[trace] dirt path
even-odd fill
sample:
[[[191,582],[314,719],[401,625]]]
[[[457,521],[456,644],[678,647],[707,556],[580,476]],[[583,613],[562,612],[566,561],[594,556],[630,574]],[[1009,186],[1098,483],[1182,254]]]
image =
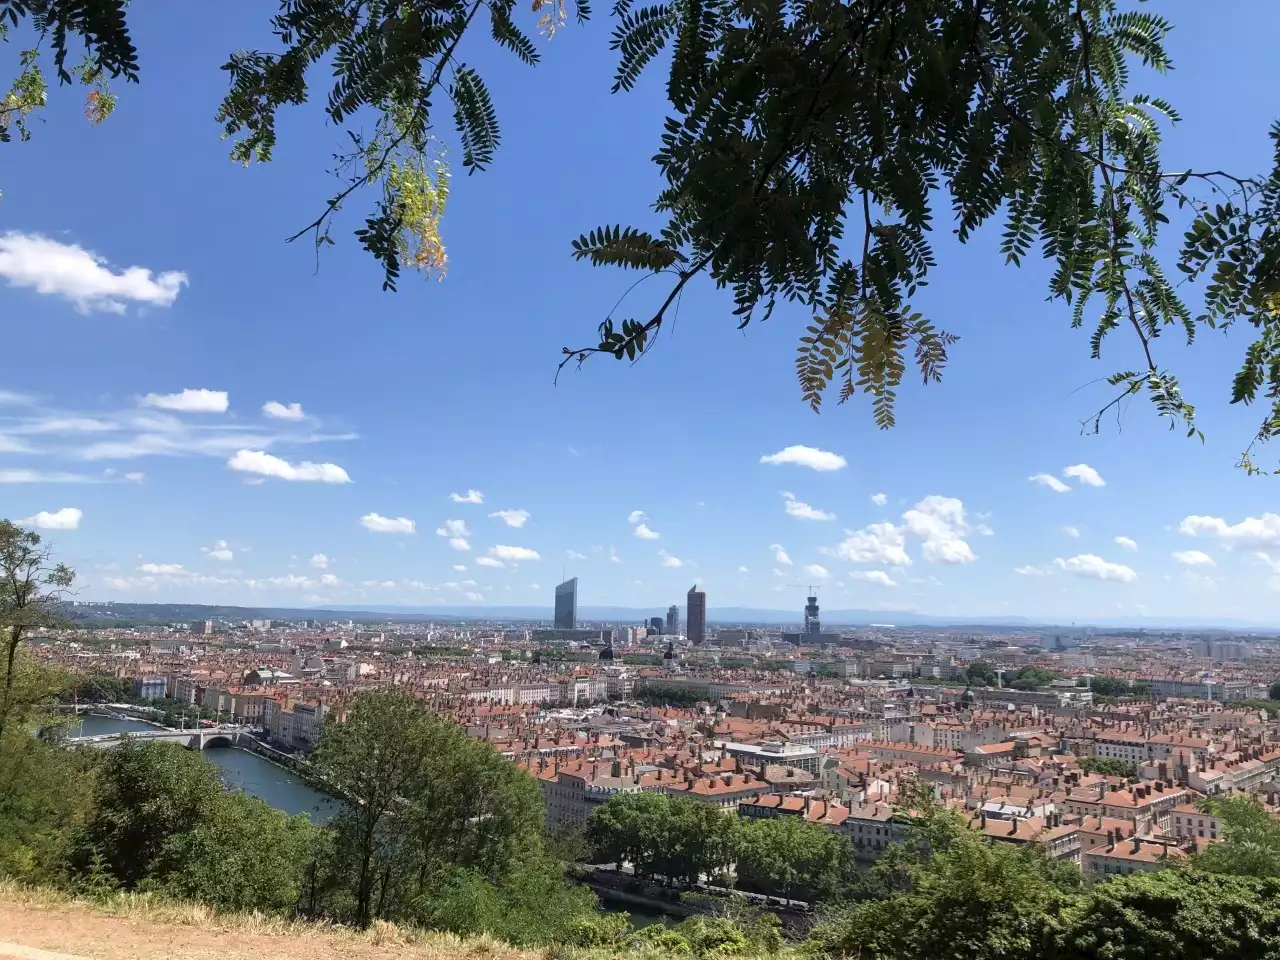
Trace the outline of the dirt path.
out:
[[[363,937],[328,931],[282,934],[226,927],[215,921],[195,916],[190,923],[156,921],[99,912],[89,905],[25,903],[0,900],[0,960],[247,960],[462,960],[535,960],[534,955],[523,954],[488,940],[460,942],[449,939],[409,944],[398,942],[377,943],[377,936]]]
[[[0,960],[82,960],[72,955],[51,952],[28,947],[18,944],[0,941]]]

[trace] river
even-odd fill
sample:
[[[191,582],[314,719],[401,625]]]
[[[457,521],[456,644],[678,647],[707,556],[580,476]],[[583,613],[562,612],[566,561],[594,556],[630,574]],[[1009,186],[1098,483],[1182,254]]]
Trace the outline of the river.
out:
[[[204,757],[222,769],[222,779],[227,786],[260,798],[272,806],[290,815],[306,812],[314,821],[325,822],[332,814],[332,801],[289,772],[246,750],[233,748],[208,748],[201,753]],[[132,720],[120,720],[107,717],[85,715],[80,717],[83,727],[72,735],[92,736],[133,731],[155,730],[152,725]]]

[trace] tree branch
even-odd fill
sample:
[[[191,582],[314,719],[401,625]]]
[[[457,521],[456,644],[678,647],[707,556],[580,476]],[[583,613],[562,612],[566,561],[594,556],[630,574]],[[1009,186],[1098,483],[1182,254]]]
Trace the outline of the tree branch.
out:
[[[367,186],[385,170],[393,155],[411,134],[411,128],[400,132],[381,153],[375,164],[354,180],[343,190],[329,200],[325,211],[312,222],[287,238],[286,242],[293,242],[308,233],[315,233],[315,244],[318,250],[323,242],[322,228],[347,198],[357,190]],[[446,65],[452,61],[454,52],[480,8],[485,5],[484,0],[476,0],[449,45],[443,52],[422,92],[422,97],[424,101],[441,81]]]
[[[790,126],[776,155],[765,165],[752,192],[752,199],[757,201],[768,185],[775,170],[791,151],[795,135],[807,124],[826,110],[815,113],[825,87],[866,32],[869,22],[878,18],[885,8],[887,0],[881,0],[873,10],[867,12],[820,79],[806,108]],[[665,318],[665,312],[681,293],[687,282],[702,271],[714,259],[726,242],[727,237],[680,275],[680,279],[654,316],[638,330],[619,345],[623,350],[629,344],[641,339],[648,342],[650,334],[660,329]],[[564,367],[576,358],[579,365],[594,353],[613,352],[598,345],[574,349],[562,347],[563,358],[557,366],[555,382]],[[795,162],[802,162],[809,148],[807,143]]]

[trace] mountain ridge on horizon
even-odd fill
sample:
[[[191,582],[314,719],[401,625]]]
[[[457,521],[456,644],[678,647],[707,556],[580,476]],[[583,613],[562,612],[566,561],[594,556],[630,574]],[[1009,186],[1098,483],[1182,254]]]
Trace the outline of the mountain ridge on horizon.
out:
[[[363,614],[412,621],[436,618],[496,620],[552,620],[553,608],[529,605],[489,606],[465,605],[365,605],[345,607],[257,607],[188,603],[114,603],[110,606],[86,606],[83,600],[72,607],[82,618],[91,611],[109,611],[108,619],[124,619],[120,613],[136,609],[138,618],[153,622],[193,619],[359,619]],[[899,627],[941,627],[950,626],[1057,629],[1070,630],[1084,627],[1121,629],[1243,631],[1262,633],[1280,633],[1279,627],[1236,619],[1203,619],[1183,617],[1124,617],[1106,620],[1082,618],[1069,625],[1051,618],[1040,620],[1025,616],[946,616],[901,610],[853,609],[822,611],[822,623],[834,627],[881,625]],[[801,625],[802,616],[792,611],[732,606],[707,609],[709,623],[776,626]],[[598,605],[579,607],[579,621],[638,625],[655,616],[665,615],[665,609]]]

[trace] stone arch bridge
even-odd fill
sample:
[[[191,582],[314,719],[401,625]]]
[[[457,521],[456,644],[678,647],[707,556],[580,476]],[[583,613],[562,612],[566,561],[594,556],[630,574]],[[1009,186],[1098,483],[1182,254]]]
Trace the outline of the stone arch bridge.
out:
[[[202,750],[208,747],[226,747],[238,745],[247,728],[236,725],[224,725],[219,727],[182,730],[158,729],[154,731],[134,731],[93,736],[68,738],[68,745],[82,745],[101,748],[113,747],[125,741],[138,742],[164,741],[178,743],[191,749]]]

